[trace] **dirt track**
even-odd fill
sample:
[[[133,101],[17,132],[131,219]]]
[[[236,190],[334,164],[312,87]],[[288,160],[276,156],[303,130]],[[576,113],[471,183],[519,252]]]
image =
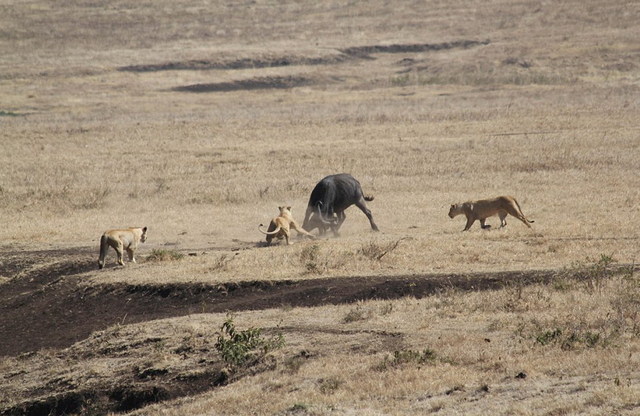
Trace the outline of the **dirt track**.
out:
[[[9,259],[2,264],[4,275],[15,276],[3,285],[0,295],[0,355],[15,355],[44,348],[63,348],[85,338],[93,331],[100,330],[118,323],[132,323],[197,313],[221,312],[275,308],[283,306],[299,307],[346,303],[369,299],[395,299],[407,296],[422,297],[431,295],[447,289],[470,290],[491,290],[510,285],[546,281],[554,275],[552,271],[509,272],[459,275],[455,274],[359,277],[353,278],[320,278],[311,280],[267,282],[257,281],[212,286],[181,284],[155,286],[111,285],[87,288],[79,285],[81,279],[75,275],[95,269],[95,261],[82,253],[31,252],[27,253],[2,253]],[[52,254],[64,257],[65,261],[43,268],[28,269],[41,257],[51,258]]]

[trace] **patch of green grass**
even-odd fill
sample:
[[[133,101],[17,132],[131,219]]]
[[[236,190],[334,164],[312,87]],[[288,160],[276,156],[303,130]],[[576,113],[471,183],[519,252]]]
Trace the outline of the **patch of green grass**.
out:
[[[258,361],[270,351],[276,349],[281,348],[284,344],[284,337],[280,335],[265,339],[262,335],[262,329],[252,327],[246,330],[241,331],[237,330],[232,318],[228,317],[221,327],[215,347],[220,353],[225,362],[235,368],[249,365]]]
[[[547,345],[555,341],[561,336],[562,332],[563,331],[558,328],[557,328],[553,330],[548,330],[541,333],[536,336],[536,342],[542,345]]]
[[[575,330],[563,331],[557,328],[551,331],[546,331],[536,337],[536,342],[545,345],[558,344],[562,350],[568,351],[577,349],[581,346],[592,348],[599,345],[603,346],[607,344],[607,338],[599,333],[588,330],[587,331]]]

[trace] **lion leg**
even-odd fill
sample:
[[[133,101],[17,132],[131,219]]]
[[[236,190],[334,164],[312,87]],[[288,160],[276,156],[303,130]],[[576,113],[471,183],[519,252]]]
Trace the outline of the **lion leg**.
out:
[[[98,265],[99,269],[100,269],[104,268],[105,260],[105,258],[108,252],[109,244],[107,235],[106,234],[101,237],[100,242],[100,252],[99,256]]]
[[[126,248],[127,253],[130,261],[134,263],[136,263],[136,261],[134,253],[134,249],[130,247]]]
[[[500,211],[498,215],[501,223],[500,228],[506,227],[507,223],[506,221],[507,213],[506,211]]]
[[[472,226],[475,221],[475,219],[473,218],[467,218],[467,221],[464,229],[462,230],[465,231],[469,230],[471,226]]]
[[[491,225],[489,225],[485,224],[486,218],[482,219],[480,219],[480,224],[482,229],[487,229],[491,228]]]
[[[531,228],[531,226],[529,223],[529,222],[524,216],[521,211],[518,210],[514,208],[511,208],[514,210],[510,214],[521,221],[529,228]],[[505,215],[506,217],[506,212]]]
[[[303,234],[313,239],[316,236],[314,236],[310,233],[299,226],[296,223],[292,221],[290,225],[290,228],[296,230],[298,234]]]
[[[113,246],[116,252],[117,256],[117,262],[122,266],[124,266],[124,254],[123,250],[124,250],[122,242],[118,242],[115,246]]]

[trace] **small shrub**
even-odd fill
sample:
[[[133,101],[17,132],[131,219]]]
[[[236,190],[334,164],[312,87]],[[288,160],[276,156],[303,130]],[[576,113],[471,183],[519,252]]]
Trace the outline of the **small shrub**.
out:
[[[300,353],[293,356],[285,360],[284,365],[286,369],[289,374],[296,374],[302,366],[311,356],[309,352],[303,349]]]
[[[417,366],[434,363],[438,357],[434,350],[426,347],[422,352],[411,350],[398,350],[394,352],[392,357],[385,357],[382,363],[375,367],[376,370],[381,371],[387,370],[389,368],[395,368],[400,366],[411,365]]]
[[[535,336],[535,342],[543,346],[552,345],[559,345],[562,350],[567,351],[574,350],[582,346],[589,348],[593,348],[599,345],[604,346],[610,343],[611,338],[615,336],[615,331],[607,334],[596,332],[589,330],[573,329],[573,330],[554,328],[556,329],[544,331]]]
[[[318,263],[320,247],[316,244],[314,244],[306,247],[301,251],[300,256],[300,260],[303,264],[306,270],[311,273],[321,273],[321,268]]]
[[[155,193],[158,194],[164,193],[165,191],[169,190],[169,187],[167,183],[167,179],[163,177],[157,177],[153,179],[153,180],[155,184]]]
[[[176,261],[182,259],[184,255],[174,250],[153,249],[151,253],[147,256],[146,260],[152,262]]]
[[[392,86],[396,87],[400,87],[408,85],[410,82],[410,78],[408,74],[402,74],[404,75],[400,75],[392,77],[391,76],[390,82]]]
[[[215,263],[211,266],[210,271],[224,271],[228,270],[228,266],[230,262],[234,259],[234,257],[227,254],[222,254],[221,256],[216,259]]]
[[[330,378],[324,379],[319,380],[319,388],[321,393],[326,394],[331,394],[335,392],[340,386],[343,382],[341,380],[331,377]]]
[[[300,413],[304,412],[306,413],[309,408],[308,404],[302,403],[296,403],[286,411],[289,413]]]
[[[257,328],[252,328],[242,331],[236,330],[233,320],[230,316],[222,325],[215,346],[216,350],[220,352],[222,358],[225,362],[233,367],[240,367],[256,362],[266,355],[270,351],[280,348],[284,345],[284,337],[281,335],[275,336],[268,339],[263,338],[261,334],[262,330]]]
[[[570,279],[582,283],[587,290],[592,292],[601,290],[605,281],[620,271],[610,266],[617,261],[610,255],[601,254],[597,262],[587,257],[587,262],[574,262],[571,267],[566,269],[559,275],[559,279]]]
[[[379,261],[386,255],[393,251],[398,247],[399,243],[407,238],[405,237],[393,242],[386,244],[380,244],[372,241],[366,244],[359,249],[357,253],[371,260],[375,260]]]
[[[536,342],[542,345],[547,345],[554,341],[558,339],[562,333],[561,329],[555,328],[557,329],[546,331],[545,331],[537,336],[536,337]]]
[[[610,303],[615,314],[612,323],[613,326],[619,329],[628,331],[634,336],[640,336],[640,279],[634,275],[634,267],[630,265],[624,272],[619,286],[612,297]]]
[[[334,252],[322,253],[318,244],[313,244],[303,248],[300,254],[300,261],[308,273],[318,274],[322,274],[332,269],[337,269],[343,266],[346,258],[343,254]]]
[[[392,302],[388,302],[390,303],[385,304],[380,307],[380,315],[387,315],[391,314],[394,308],[394,306]]]
[[[93,209],[98,208],[104,205],[109,195],[111,194],[112,190],[109,186],[101,186],[90,190],[86,193],[84,193],[81,201],[76,204],[76,208],[87,209]]]
[[[355,308],[350,310],[345,316],[342,321],[344,323],[348,323],[366,320],[371,317],[371,312],[363,310],[362,306],[356,306]]]

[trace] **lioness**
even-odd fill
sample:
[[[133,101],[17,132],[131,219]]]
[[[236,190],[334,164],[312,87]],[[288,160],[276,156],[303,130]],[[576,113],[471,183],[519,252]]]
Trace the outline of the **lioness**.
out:
[[[482,229],[486,229],[492,227],[489,225],[485,225],[486,218],[493,216],[497,214],[500,218],[501,224],[500,228],[507,226],[506,219],[507,213],[522,221],[527,227],[531,228],[530,223],[535,222],[527,219],[522,212],[518,202],[512,196],[500,196],[492,199],[473,201],[450,205],[449,217],[452,218],[463,213],[467,219],[466,225],[463,231],[467,231],[477,219],[479,220]]]
[[[280,240],[285,238],[287,245],[293,244],[289,241],[290,235],[290,228],[295,230],[300,234],[304,234],[314,239],[314,236],[299,226],[292,217],[291,212],[291,206],[279,206],[280,215],[271,220],[269,227],[267,231],[262,230],[263,224],[260,224],[258,228],[260,232],[266,234],[266,240],[269,245],[275,237]]]
[[[104,262],[109,246],[113,247],[115,249],[117,256],[117,260],[120,265],[124,266],[123,253],[123,248],[127,251],[130,261],[136,262],[134,254],[139,242],[145,243],[147,235],[147,227],[133,227],[131,228],[107,230],[102,236],[100,242],[100,252],[98,264],[99,269],[104,268]]]

